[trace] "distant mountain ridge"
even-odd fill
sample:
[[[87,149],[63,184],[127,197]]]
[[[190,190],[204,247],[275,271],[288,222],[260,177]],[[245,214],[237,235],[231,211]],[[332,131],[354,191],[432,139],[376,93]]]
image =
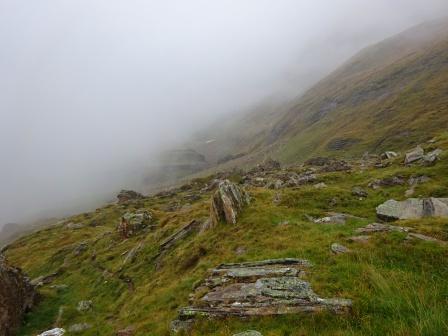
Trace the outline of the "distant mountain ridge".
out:
[[[317,155],[332,156],[359,156],[366,151],[376,153],[392,148],[403,149],[440,133],[448,124],[448,19],[442,19],[417,26],[362,50],[331,74],[322,80],[300,97],[286,104],[274,104],[255,109],[243,117],[222,122],[218,127],[203,132],[202,139],[214,138],[213,142],[200,141],[196,149],[212,162],[219,163],[217,169],[253,165],[269,155],[285,163],[296,163]]]

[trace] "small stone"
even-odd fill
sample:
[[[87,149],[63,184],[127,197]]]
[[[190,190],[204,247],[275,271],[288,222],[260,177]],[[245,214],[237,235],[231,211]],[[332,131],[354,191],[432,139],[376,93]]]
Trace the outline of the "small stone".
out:
[[[77,323],[79,324],[75,324],[69,327],[68,331],[71,333],[79,333],[89,329],[93,327],[90,324],[86,323]]]
[[[171,322],[170,327],[171,331],[174,333],[178,333],[184,331],[189,331],[191,328],[194,322],[194,320],[192,319],[188,319],[186,320],[175,320]]]
[[[249,331],[246,331],[232,335],[235,336],[263,336],[260,332],[252,330],[247,330]]]
[[[64,226],[68,229],[75,230],[83,228],[85,226],[81,223],[75,223],[71,222],[67,224]]]
[[[235,250],[235,254],[238,255],[242,255],[246,253],[246,248],[242,246],[240,246]]]
[[[325,183],[321,182],[322,183],[315,184],[314,187],[316,189],[322,189],[327,188],[327,185]]]
[[[408,232],[409,228],[404,227],[385,224],[377,223],[371,223],[373,224],[368,224],[366,227],[355,230],[359,233],[366,233],[385,232],[394,232],[392,231],[399,232]]]
[[[93,302],[90,300],[83,300],[85,301],[80,301],[78,304],[77,309],[79,312],[83,312],[91,310],[93,306]]]
[[[443,245],[447,244],[447,242],[428,236],[422,234],[414,233],[409,233],[407,237],[407,239],[411,239],[414,238],[419,239],[425,241],[433,242],[438,243]]]
[[[356,186],[352,188],[352,195],[355,196],[365,198],[368,196],[368,193],[362,188],[358,186]]]
[[[135,331],[134,332],[134,328],[130,326],[125,329],[117,331],[116,336],[133,336]]]
[[[367,243],[369,241],[370,237],[371,236],[362,235],[358,235],[360,236],[355,236],[347,238],[348,241],[352,242],[363,243]]]
[[[336,254],[342,254],[350,252],[350,250],[344,246],[337,243],[333,243],[330,248],[333,253]]]

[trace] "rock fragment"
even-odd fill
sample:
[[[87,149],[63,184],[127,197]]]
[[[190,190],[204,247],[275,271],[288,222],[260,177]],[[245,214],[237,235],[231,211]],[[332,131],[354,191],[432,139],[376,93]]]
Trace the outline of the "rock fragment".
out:
[[[249,331],[246,331],[232,335],[235,336],[263,336],[260,332],[252,330],[247,330]]]
[[[117,196],[118,202],[119,204],[123,204],[127,203],[131,201],[138,200],[143,198],[143,196],[142,194],[132,190],[121,190]]]
[[[330,248],[333,253],[337,255],[340,254],[344,254],[350,252],[350,250],[346,247],[337,243],[333,243]]]
[[[367,227],[360,228],[356,230],[358,233],[365,234],[379,232],[394,232],[392,231],[399,232],[407,232],[411,229],[404,227],[391,225],[387,224],[376,223],[372,223],[365,226]]]
[[[91,310],[93,306],[93,302],[90,300],[82,300],[84,301],[80,301],[77,306],[77,310],[80,312],[85,312]]]
[[[90,324],[86,323],[78,323],[70,326],[68,330],[71,333],[80,333],[92,328],[92,327]]]

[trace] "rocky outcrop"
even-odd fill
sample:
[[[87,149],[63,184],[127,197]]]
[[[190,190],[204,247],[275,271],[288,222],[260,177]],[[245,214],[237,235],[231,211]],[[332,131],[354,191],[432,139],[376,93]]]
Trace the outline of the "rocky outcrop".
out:
[[[231,224],[236,224],[239,215],[245,206],[250,203],[249,195],[245,191],[245,190],[227,180],[226,180],[219,183],[218,189],[217,189],[212,198],[210,210],[210,217],[214,225],[216,225],[221,221]]]
[[[335,313],[345,313],[349,311],[351,306],[351,301],[343,299],[323,299],[314,293],[310,284],[302,279],[303,274],[311,265],[307,260],[297,259],[280,259],[234,264],[223,264],[212,270],[209,277],[198,287],[193,295],[193,306],[180,309],[179,320],[188,320],[197,316],[220,317],[236,316],[241,317],[278,315],[305,312],[310,313],[324,311],[329,311]]]
[[[138,200],[143,198],[143,196],[142,194],[135,191],[129,190],[121,190],[117,196],[118,202],[120,204],[128,203],[129,201]]]
[[[117,229],[123,237],[123,238],[127,238],[135,235],[145,229],[150,229],[156,226],[151,224],[153,224],[153,218],[152,214],[148,211],[144,210],[139,210],[135,212],[128,212],[124,214],[121,218],[120,222],[118,225]]]
[[[332,158],[321,157],[318,157],[310,159],[309,160],[305,162],[305,165],[317,167],[321,167],[319,169],[320,172],[330,172],[347,171],[351,170],[352,167],[345,161]]]
[[[29,279],[25,277],[21,270],[10,266],[6,261],[4,256],[0,255],[0,336],[7,336],[14,335],[22,320],[25,313],[32,308],[37,297],[34,287],[30,284]]]
[[[411,198],[404,201],[400,201],[390,200],[380,205],[376,209],[377,215],[380,219],[387,220],[412,219],[417,219],[425,217],[448,217],[448,198],[429,198],[423,199]]]
[[[379,232],[408,232],[409,228],[404,227],[378,223],[372,223],[365,226],[367,227],[360,228],[356,230],[357,232],[363,234],[367,234]]]

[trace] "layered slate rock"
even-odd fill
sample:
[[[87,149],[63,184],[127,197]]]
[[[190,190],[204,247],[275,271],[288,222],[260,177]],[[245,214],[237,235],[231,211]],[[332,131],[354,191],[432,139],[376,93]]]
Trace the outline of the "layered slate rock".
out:
[[[25,313],[32,308],[37,297],[34,287],[30,284],[29,279],[25,277],[21,270],[10,266],[2,255],[0,255],[0,336],[7,336],[14,335],[22,320]]]
[[[228,180],[225,180],[220,182],[217,189],[212,198],[210,213],[210,217],[214,225],[216,225],[221,221],[231,224],[236,224],[238,216],[244,207],[250,203],[249,195],[241,188]]]
[[[351,301],[343,299],[323,299],[313,292],[310,283],[302,279],[305,272],[311,265],[306,259],[286,259],[270,260],[233,264],[223,264],[212,270],[209,277],[198,287],[192,296],[195,300],[192,306],[180,309],[179,320],[188,320],[197,316],[222,317],[235,316],[239,317],[276,315],[309,312],[330,311],[334,313],[345,313],[349,311],[351,306]]]
[[[429,198],[423,199],[412,198],[402,201],[390,200],[380,205],[376,209],[377,215],[380,219],[387,220],[412,219],[417,219],[425,217],[448,217],[448,198]]]

